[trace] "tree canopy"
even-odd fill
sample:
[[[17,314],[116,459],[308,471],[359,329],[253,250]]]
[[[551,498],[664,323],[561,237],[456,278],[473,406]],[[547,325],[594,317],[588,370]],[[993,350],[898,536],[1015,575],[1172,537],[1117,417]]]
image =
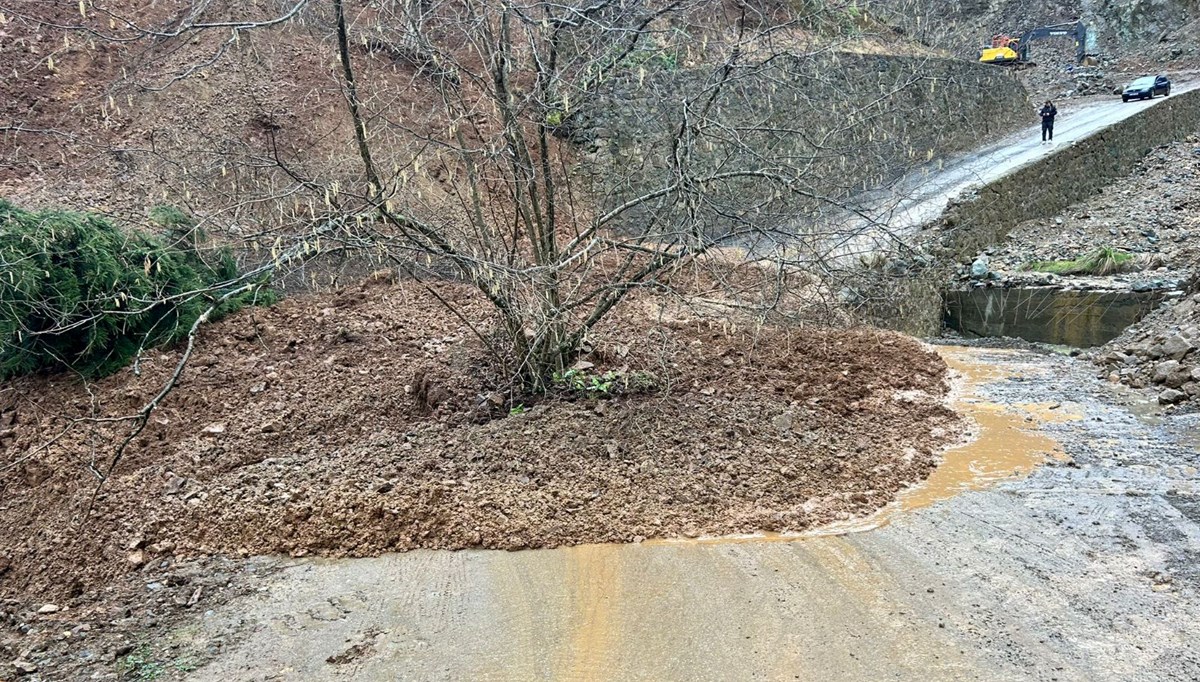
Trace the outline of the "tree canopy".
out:
[[[237,267],[227,251],[216,250],[204,257],[191,239],[170,241],[159,235],[122,229],[100,215],[56,210],[29,212],[0,199],[0,380],[43,370],[73,370],[90,377],[107,375],[126,365],[139,350],[178,340],[223,291],[237,282]],[[225,315],[243,306],[262,292],[247,292],[222,303],[213,315]],[[156,210],[153,215],[171,215],[170,230],[179,230],[179,219],[191,220],[177,211]]]

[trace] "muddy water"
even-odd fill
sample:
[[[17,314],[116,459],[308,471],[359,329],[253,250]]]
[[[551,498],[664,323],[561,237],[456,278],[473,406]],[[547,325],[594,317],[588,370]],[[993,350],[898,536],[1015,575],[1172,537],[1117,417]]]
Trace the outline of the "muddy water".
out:
[[[945,454],[945,461],[926,482],[905,492],[896,502],[873,516],[798,537],[762,536],[579,547],[537,551],[419,551],[351,562],[303,562],[250,617],[264,624],[232,655],[202,670],[195,679],[324,679],[333,673],[359,680],[885,680],[1020,680],[993,665],[962,633],[977,626],[972,619],[945,623],[930,605],[946,603],[941,580],[911,560],[898,560],[896,552],[921,552],[921,547],[870,541],[888,532],[856,533],[898,521],[955,495],[1024,474],[1060,452],[1053,439],[1036,431],[1038,423],[1078,418],[1071,405],[1029,403],[1009,409],[987,402],[977,389],[986,383],[1007,380],[1007,373],[977,362],[974,350],[948,348],[940,351],[962,376],[954,400],[978,424],[975,440]],[[337,671],[325,661],[356,645],[365,653]],[[330,603],[342,609],[340,619],[326,616]]]
[[[961,377],[955,398],[955,407],[977,423],[977,433],[971,441],[948,451],[943,461],[926,481],[902,494],[894,505],[888,506],[880,516],[889,519],[900,513],[927,506],[968,490],[979,489],[1009,477],[1027,474],[1049,458],[1064,459],[1065,455],[1051,437],[1035,429],[1038,423],[1058,423],[1080,419],[1081,415],[1070,407],[1057,403],[1022,403],[1012,406],[999,405],[980,398],[975,391],[980,384],[1007,378],[1003,371],[973,360],[971,349],[945,347],[938,350],[946,361]]]

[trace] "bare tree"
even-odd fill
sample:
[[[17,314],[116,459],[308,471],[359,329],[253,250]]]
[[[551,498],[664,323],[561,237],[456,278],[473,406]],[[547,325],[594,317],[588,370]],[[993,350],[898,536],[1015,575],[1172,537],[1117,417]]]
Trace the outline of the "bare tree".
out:
[[[161,176],[181,186],[175,192],[213,201],[196,211],[241,246],[251,272],[284,271],[331,251],[359,253],[405,269],[468,281],[493,304],[499,324],[470,320],[515,385],[541,391],[550,375],[571,363],[596,325],[635,290],[671,290],[671,274],[712,254],[728,264],[730,251],[769,262],[771,294],[758,297],[762,310],[777,305],[791,279],[778,273],[798,268],[827,277],[844,267],[845,245],[880,221],[856,208],[852,199],[866,189],[878,189],[931,154],[933,142],[894,132],[919,115],[947,87],[923,71],[919,58],[900,70],[861,53],[866,36],[850,8],[766,0],[607,0],[557,1],[393,0],[361,4],[334,0],[240,5],[185,1],[150,19],[96,3],[57,3],[58,14],[41,14],[35,4],[0,5],[0,11],[29,25],[50,26],[104,43],[138,45],[143,72],[124,72],[103,94],[114,102],[122,87],[163,96],[215,71],[238,50],[263,50],[250,36],[285,30],[308,31],[337,58],[331,73],[349,122],[344,154],[322,158],[286,141],[276,113],[265,109],[254,121],[260,134],[225,147],[191,150],[192,169],[157,143],[122,152],[158,160]],[[871,80],[866,96],[841,97],[844,63],[852,63]],[[12,135],[52,134],[17,121],[6,126]]]
[[[867,145],[868,117],[878,115],[869,102],[835,117],[810,115],[829,105],[797,92],[820,82],[819,64],[837,52],[838,41],[813,38],[812,17],[782,5],[702,2],[464,2],[384,4],[359,30],[402,34],[403,54],[425,77],[413,83],[431,104],[422,115],[388,110],[386,91],[366,85],[356,72],[354,33],[343,0],[330,0],[345,94],[363,172],[355,192],[341,191],[342,209],[370,217],[363,230],[397,262],[425,259],[445,265],[488,297],[499,315],[510,375],[529,389],[541,389],[546,378],[572,361],[589,331],[633,290],[662,284],[659,276],[721,248],[761,249],[764,244],[815,236],[803,214],[845,210],[855,183],[882,184],[898,173],[895,157],[871,158],[881,144]],[[610,155],[608,169],[582,174],[579,144],[588,144],[597,116],[628,105],[645,116],[642,164]],[[877,99],[894,103],[898,92],[925,86],[921,75],[907,71],[882,88]],[[859,132],[861,160],[846,157]],[[436,187],[425,184],[430,170],[439,175]],[[623,93],[650,105],[620,102]],[[807,265],[822,257],[818,250],[808,252]]]

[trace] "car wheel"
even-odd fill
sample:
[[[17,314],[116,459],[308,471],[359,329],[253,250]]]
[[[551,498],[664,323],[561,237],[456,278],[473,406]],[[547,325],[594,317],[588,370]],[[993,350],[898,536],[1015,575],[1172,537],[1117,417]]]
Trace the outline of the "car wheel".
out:
[[[1164,93],[1165,98],[1170,96],[1170,88],[1167,88]]]
[[[1122,99],[1123,103],[1128,103],[1129,99],[1127,96],[1122,96]]]

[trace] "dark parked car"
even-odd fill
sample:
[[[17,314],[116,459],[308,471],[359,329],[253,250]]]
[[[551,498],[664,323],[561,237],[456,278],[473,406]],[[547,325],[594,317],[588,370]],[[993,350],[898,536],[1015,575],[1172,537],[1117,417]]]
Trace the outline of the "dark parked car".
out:
[[[1123,89],[1122,96],[1123,102],[1127,102],[1131,99],[1151,99],[1155,96],[1161,94],[1169,97],[1171,84],[1168,78],[1164,75],[1146,76],[1132,82]]]

